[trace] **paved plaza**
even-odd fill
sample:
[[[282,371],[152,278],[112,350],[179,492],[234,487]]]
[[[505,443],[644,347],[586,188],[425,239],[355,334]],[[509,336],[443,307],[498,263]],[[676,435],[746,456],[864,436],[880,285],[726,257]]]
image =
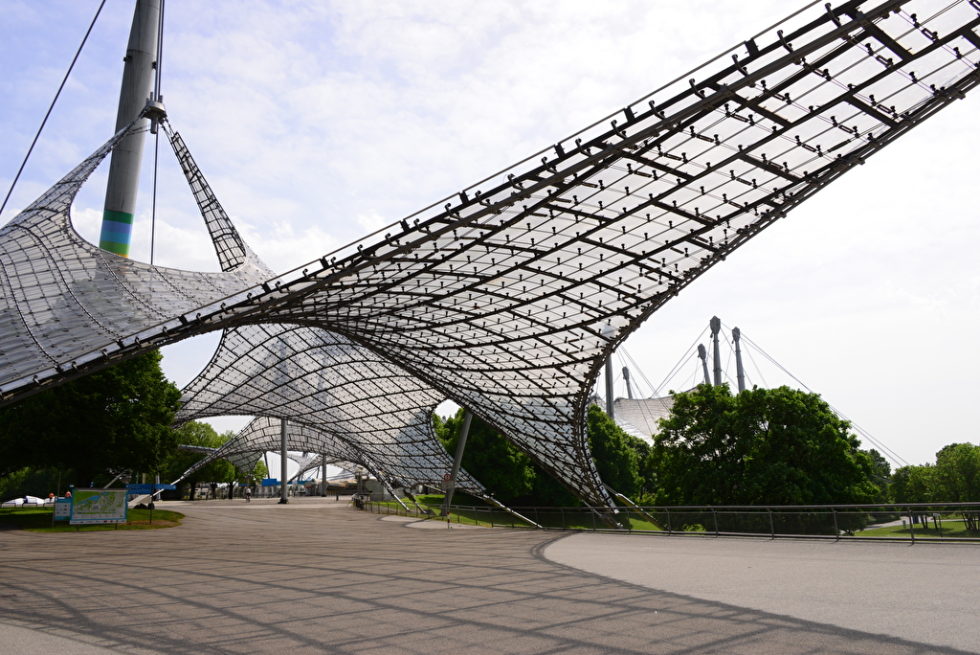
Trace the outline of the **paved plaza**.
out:
[[[418,524],[354,511],[344,502],[313,498],[278,506],[271,500],[164,503],[188,515],[182,527],[168,530],[42,534],[0,531],[0,653],[411,653],[878,653],[901,654],[980,652],[975,596],[980,584],[980,547],[718,539],[582,534],[484,528],[418,529]]]

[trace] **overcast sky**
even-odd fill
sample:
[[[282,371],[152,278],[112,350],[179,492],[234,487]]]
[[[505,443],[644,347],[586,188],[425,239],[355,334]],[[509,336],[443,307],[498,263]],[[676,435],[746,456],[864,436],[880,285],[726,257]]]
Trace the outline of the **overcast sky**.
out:
[[[283,272],[398,219],[571,134],[769,26],[795,6],[784,1],[444,2],[253,2],[169,0],[166,9],[162,89],[172,124],[181,132],[222,202],[255,250],[275,269]],[[956,103],[816,196],[682,292],[626,342],[625,349],[650,381],[659,383],[715,314],[753,340],[810,387],[910,463],[933,461],[936,450],[953,441],[980,441],[977,327],[980,288],[976,153],[980,151],[980,95]],[[95,0],[0,0],[0,191],[5,193],[98,4]],[[0,223],[6,221],[110,136],[114,123],[120,75],[132,11],[130,0],[109,0]],[[216,271],[216,260],[167,145],[161,144],[155,264]],[[164,349],[164,369],[179,385],[187,383],[209,358],[217,337],[209,336]],[[97,243],[105,177],[101,170],[80,194],[73,217],[83,235]],[[132,257],[148,260],[152,142],[148,144]],[[761,375],[749,365],[750,381],[762,386],[787,382],[756,353]],[[697,364],[692,359],[666,387],[680,390],[693,382]],[[220,430],[245,424],[237,419],[214,422]]]

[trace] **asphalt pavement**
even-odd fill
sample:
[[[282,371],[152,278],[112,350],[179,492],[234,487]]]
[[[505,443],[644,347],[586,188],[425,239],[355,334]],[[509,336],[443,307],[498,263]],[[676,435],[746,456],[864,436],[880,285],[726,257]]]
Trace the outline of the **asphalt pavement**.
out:
[[[950,584],[976,591],[980,546],[955,546],[949,549],[871,544],[872,552],[831,543],[711,540],[619,535],[576,535],[528,530],[418,528],[415,522],[386,520],[330,499],[298,498],[283,507],[270,500],[161,503],[188,515],[182,527],[160,530],[40,534],[16,531],[0,531],[0,653],[356,653],[360,654],[673,653],[869,653],[908,654],[978,652],[975,593],[950,593]],[[928,615],[891,600],[885,612],[909,612],[900,622],[914,623],[951,615],[950,630],[894,630],[875,621],[854,625],[824,612],[819,589],[834,589],[838,606],[866,597],[854,593],[868,584],[858,574],[864,567],[893,566],[893,577],[934,575],[935,569],[908,569],[909,559],[891,555],[898,548],[912,549],[927,564],[931,552],[961,573],[956,581],[920,587],[920,607],[932,608]],[[795,587],[814,589],[812,613],[800,594],[763,601],[723,571],[761,565],[760,575],[788,591]],[[599,566],[606,560],[618,563],[614,571]]]

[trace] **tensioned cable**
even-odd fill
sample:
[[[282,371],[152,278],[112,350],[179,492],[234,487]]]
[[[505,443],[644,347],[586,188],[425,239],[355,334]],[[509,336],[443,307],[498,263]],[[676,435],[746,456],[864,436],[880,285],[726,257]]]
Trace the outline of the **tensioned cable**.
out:
[[[646,385],[651,389],[652,393],[658,396],[661,395],[660,389],[653,385],[645,374],[643,370],[635,359],[627,352],[625,348],[621,347],[620,349],[623,353],[626,359]]]
[[[834,406],[829,403],[827,404],[833,412],[848,422],[863,436],[874,445],[882,450],[884,455],[893,461],[893,463],[903,465],[908,465],[908,461],[902,457],[849,418]],[[811,393],[815,393],[802,381],[790,372],[758,345],[746,336],[743,331],[742,338],[754,348],[758,350],[765,358],[799,384],[807,391]]]
[[[105,4],[105,0],[101,0],[96,12],[72,60],[44,117],[22,162],[0,207],[0,216],[4,210],[42,132],[76,63],[88,39]]]
[[[699,334],[691,345],[687,349],[661,383],[655,388],[660,389],[664,388],[665,384],[670,380],[687,361],[689,353],[693,351],[709,328],[705,327]]]
[[[155,241],[155,231],[157,196],[158,178],[159,144],[159,128],[155,133],[153,176],[151,214],[150,254],[149,261],[150,265],[154,264]],[[155,67],[154,97],[157,102],[161,101],[163,37],[165,0],[160,0],[160,12],[158,25],[156,58]]]

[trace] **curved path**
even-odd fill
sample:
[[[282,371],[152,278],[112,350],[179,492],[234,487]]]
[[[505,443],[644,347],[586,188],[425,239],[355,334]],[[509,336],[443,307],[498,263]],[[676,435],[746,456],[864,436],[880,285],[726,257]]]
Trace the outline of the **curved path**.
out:
[[[909,654],[961,652],[924,638],[903,638],[790,615],[789,611],[766,611],[742,606],[737,593],[721,601],[624,582],[545,559],[577,546],[576,538],[550,532],[499,529],[411,529],[411,523],[385,520],[329,500],[298,499],[283,507],[269,501],[201,502],[173,507],[188,514],[183,527],[169,530],[48,534],[0,531],[0,653],[399,653],[416,654],[455,653],[870,653]],[[968,576],[960,581],[974,588],[980,549],[962,548]],[[664,553],[642,552],[637,575],[656,557],[663,569],[675,566]],[[585,565],[606,545],[595,542],[581,545]],[[939,603],[947,589],[939,589],[923,602]],[[696,549],[693,540],[676,541],[682,551]],[[846,550],[823,544],[835,560]],[[975,620],[961,627],[964,634],[976,634]],[[622,559],[624,551],[612,550],[608,556]]]

